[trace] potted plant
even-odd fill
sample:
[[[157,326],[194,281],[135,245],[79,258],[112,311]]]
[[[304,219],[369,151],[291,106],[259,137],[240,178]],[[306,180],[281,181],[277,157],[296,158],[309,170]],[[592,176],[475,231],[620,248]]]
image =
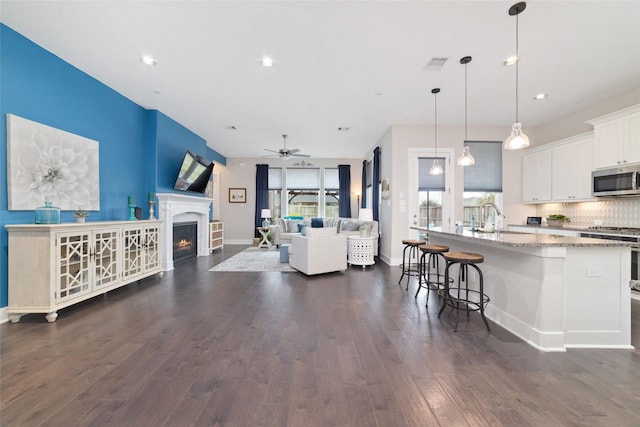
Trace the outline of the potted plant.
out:
[[[87,216],[88,217],[89,216],[89,212],[81,208],[79,208],[73,211],[74,218],[75,217],[77,222],[80,223],[84,223]]]
[[[561,227],[566,223],[571,222],[570,218],[562,214],[552,214],[547,217],[547,225],[551,227]]]

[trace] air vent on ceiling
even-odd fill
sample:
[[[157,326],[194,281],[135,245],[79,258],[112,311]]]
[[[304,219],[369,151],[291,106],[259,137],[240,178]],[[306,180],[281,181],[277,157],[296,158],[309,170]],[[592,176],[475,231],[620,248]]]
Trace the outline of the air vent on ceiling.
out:
[[[449,58],[443,57],[434,57],[422,68],[425,70],[437,70],[441,69],[448,59]]]

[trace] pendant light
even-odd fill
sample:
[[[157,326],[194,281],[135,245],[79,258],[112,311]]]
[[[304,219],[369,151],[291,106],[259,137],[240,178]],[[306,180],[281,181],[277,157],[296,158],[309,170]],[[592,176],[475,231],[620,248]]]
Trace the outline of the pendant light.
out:
[[[522,130],[522,125],[518,119],[518,65],[520,61],[518,46],[518,15],[526,9],[526,2],[520,2],[512,5],[508,12],[510,16],[516,16],[516,58],[515,62],[516,72],[516,120],[512,127],[512,131],[508,138],[504,142],[504,149],[517,149],[524,148],[529,146],[529,139]]]
[[[471,155],[470,150],[466,142],[468,141],[467,132],[468,128],[467,123],[467,64],[472,61],[472,56],[466,56],[460,59],[460,63],[465,66],[465,130],[464,147],[462,155],[458,158],[457,164],[461,166],[469,166],[475,164],[475,158]]]
[[[440,91],[440,88],[435,88],[430,92],[434,94],[434,113],[435,111],[434,128],[435,152],[433,164],[429,171],[430,175],[441,175],[443,172],[443,170],[439,163],[437,156],[437,95]]]

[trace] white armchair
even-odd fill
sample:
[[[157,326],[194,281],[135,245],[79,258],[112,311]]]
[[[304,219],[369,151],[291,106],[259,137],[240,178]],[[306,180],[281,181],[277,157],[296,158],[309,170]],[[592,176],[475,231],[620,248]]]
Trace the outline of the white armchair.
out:
[[[289,248],[289,263],[291,267],[307,275],[312,275],[343,270],[347,270],[347,237],[343,234],[337,234],[335,227],[327,228],[315,228],[307,227],[306,232],[307,236],[297,235],[291,236],[291,245]]]

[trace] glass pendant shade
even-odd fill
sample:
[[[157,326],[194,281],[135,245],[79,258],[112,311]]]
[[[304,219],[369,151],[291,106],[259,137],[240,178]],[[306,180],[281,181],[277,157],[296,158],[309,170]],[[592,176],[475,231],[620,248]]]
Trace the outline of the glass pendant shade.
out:
[[[463,152],[462,154],[459,158],[457,162],[458,166],[468,166],[473,165],[475,164],[475,160],[473,156],[471,154],[468,146],[464,146]]]
[[[441,175],[443,172],[443,170],[439,163],[440,162],[436,159],[434,159],[434,162],[432,166],[429,171],[429,174],[432,175]]]
[[[510,135],[504,142],[504,149],[519,149],[524,148],[529,146],[529,139],[526,134],[522,131],[522,127],[521,123],[517,122],[512,125],[512,131]]]

